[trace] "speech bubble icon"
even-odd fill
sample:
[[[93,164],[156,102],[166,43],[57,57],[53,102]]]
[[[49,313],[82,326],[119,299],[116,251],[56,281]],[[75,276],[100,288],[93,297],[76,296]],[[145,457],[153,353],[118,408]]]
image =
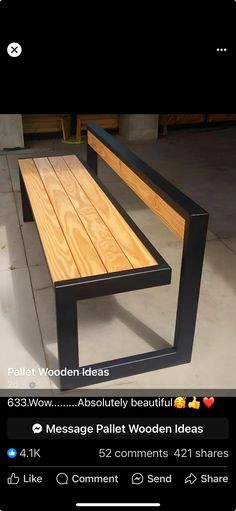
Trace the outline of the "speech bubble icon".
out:
[[[32,425],[32,430],[34,434],[38,434],[42,432],[43,428],[41,424],[37,423],[36,423]]]
[[[66,473],[58,473],[56,477],[56,482],[61,485],[67,485],[68,483],[68,477]]]
[[[132,476],[132,480],[131,478],[132,484],[137,485],[139,485],[143,483],[144,479],[143,475],[140,473],[134,473]]]

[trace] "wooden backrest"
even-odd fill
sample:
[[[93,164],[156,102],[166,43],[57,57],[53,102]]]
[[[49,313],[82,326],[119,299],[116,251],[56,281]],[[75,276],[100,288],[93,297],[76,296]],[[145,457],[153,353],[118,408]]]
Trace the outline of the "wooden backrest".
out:
[[[116,139],[100,127],[94,124],[87,125],[87,136],[88,146],[108,164],[128,185],[136,194],[161,220],[178,238],[182,240],[188,232],[188,228],[192,217],[208,216],[207,212],[146,163],[133,153]]]
[[[101,141],[88,127],[88,143],[96,152],[128,185],[136,194],[163,222],[178,238],[183,239],[185,226],[185,219],[146,182],[142,178],[140,174],[139,175],[131,169],[129,165],[128,165]]]

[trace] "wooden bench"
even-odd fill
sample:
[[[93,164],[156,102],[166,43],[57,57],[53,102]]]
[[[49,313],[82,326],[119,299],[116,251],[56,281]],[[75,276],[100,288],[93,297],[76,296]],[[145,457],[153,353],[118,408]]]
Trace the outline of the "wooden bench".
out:
[[[63,135],[63,139],[66,140],[70,137],[70,114],[30,114],[22,116],[23,126],[23,130],[24,134],[52,133],[61,132]]]
[[[69,389],[87,385],[188,362],[191,356],[205,243],[209,215],[197,205],[100,127],[91,124],[88,128],[87,163],[76,156],[47,156],[40,158],[19,160],[21,190],[24,221],[35,220],[48,265],[55,292],[59,364],[61,370],[65,368],[72,370],[73,376],[61,376],[61,389]],[[82,367],[79,374],[77,318],[77,302],[84,299],[145,288],[169,284],[171,279],[171,269],[162,257],[97,177],[97,159],[98,155],[111,167],[176,236],[183,240],[183,254],[174,344],[169,348],[95,364],[84,367],[99,371],[109,370],[109,376],[81,376]]]
[[[90,123],[95,123],[100,126],[104,128],[117,129],[119,124],[118,123],[118,114],[77,114],[76,136],[76,140],[80,141],[81,140],[82,132],[83,130],[87,130],[87,125]]]

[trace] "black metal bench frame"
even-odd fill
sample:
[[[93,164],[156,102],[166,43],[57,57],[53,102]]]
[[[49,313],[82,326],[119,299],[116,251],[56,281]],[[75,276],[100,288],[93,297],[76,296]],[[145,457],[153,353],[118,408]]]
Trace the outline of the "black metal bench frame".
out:
[[[169,284],[171,277],[171,269],[162,257],[147,239],[129,216],[97,177],[97,154],[91,146],[87,144],[87,164],[83,162],[87,169],[99,185],[157,261],[159,265],[139,269],[107,274],[64,281],[54,283],[56,311],[59,369],[65,369],[80,370],[80,374],[73,376],[61,376],[61,389],[66,390],[120,378],[190,362],[192,351],[197,311],[202,270],[209,214],[180,191],[157,172],[121,144],[113,137],[97,125],[88,125],[88,130],[94,135],[167,203],[185,219],[185,226],[179,290],[173,347],[121,358],[80,367],[79,362],[77,308],[77,301],[89,298],[113,294],[161,285]],[[25,186],[20,172],[20,179],[23,215],[24,222],[35,220]],[[109,370],[109,376],[81,376],[82,369]]]

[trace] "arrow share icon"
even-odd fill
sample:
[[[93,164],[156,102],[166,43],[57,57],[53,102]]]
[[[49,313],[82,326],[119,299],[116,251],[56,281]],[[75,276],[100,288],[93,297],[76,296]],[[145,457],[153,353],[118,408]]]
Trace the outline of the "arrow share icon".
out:
[[[191,473],[185,478],[185,484],[187,484],[188,483],[192,485],[193,484],[197,481],[197,476],[196,478],[195,474]]]

